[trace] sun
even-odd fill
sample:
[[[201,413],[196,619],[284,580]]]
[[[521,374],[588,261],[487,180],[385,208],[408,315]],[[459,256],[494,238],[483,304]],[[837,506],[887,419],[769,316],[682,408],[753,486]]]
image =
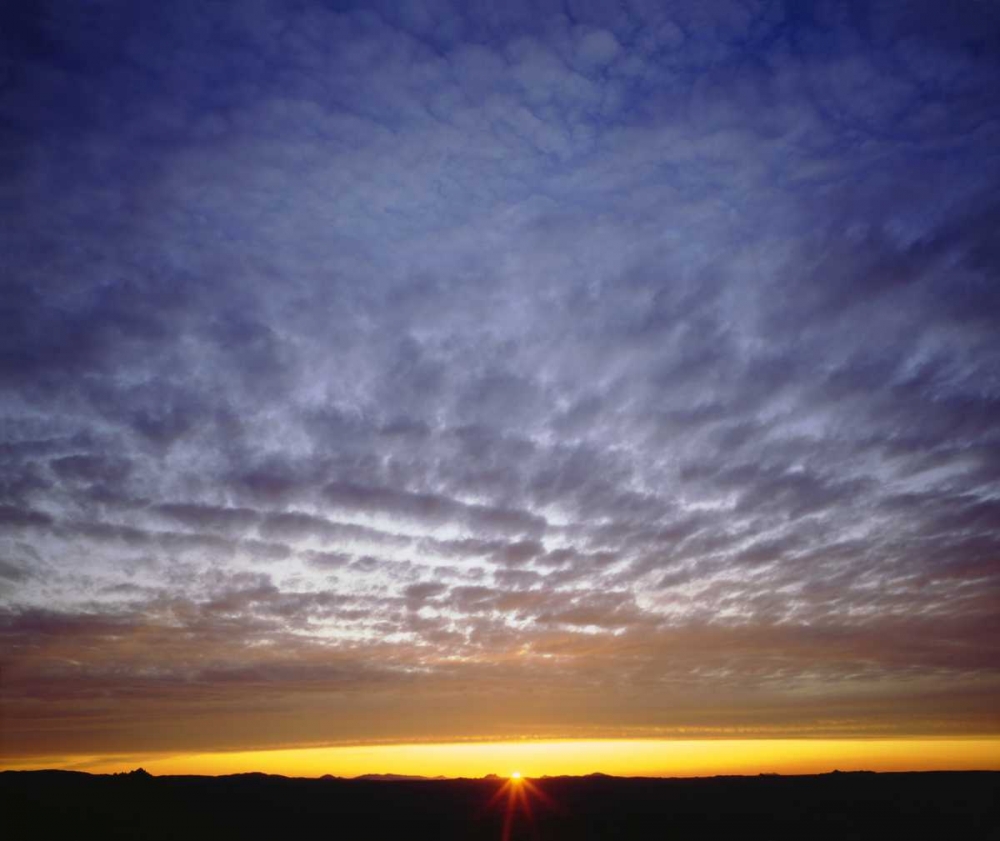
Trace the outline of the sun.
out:
[[[513,781],[518,782],[522,779],[521,771],[513,771],[510,775],[510,779]]]

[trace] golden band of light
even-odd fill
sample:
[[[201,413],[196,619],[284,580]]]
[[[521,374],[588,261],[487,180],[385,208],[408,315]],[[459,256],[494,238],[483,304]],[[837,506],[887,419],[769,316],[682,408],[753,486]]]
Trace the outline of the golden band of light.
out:
[[[326,774],[347,777],[376,773],[458,777],[480,777],[492,773],[507,777],[515,767],[526,778],[548,775],[579,775],[597,772],[621,776],[705,776],[721,774],[796,773],[821,773],[838,770],[906,771],[911,770],[1000,770],[1000,737],[954,739],[857,739],[623,740],[522,741],[320,747],[234,752],[141,755],[108,757],[92,756],[32,757],[5,763],[7,768],[69,767],[99,773],[124,771],[141,765],[152,774],[222,774],[254,771],[312,778]]]

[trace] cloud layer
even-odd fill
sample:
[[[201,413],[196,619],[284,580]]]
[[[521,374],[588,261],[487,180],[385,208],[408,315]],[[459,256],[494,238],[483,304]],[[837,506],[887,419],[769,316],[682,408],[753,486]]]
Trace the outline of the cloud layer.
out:
[[[373,739],[698,733],[996,733],[1000,641],[1000,203],[1000,15],[991,3],[784,4],[767,2],[487,3],[49,3],[3,12],[0,75],[0,250],[4,254],[0,316],[0,639],[5,753],[201,748]]]

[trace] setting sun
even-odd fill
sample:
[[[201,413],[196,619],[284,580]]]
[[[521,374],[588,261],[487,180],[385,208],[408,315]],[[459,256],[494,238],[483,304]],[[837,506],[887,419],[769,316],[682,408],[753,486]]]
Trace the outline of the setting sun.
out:
[[[520,781],[522,776],[519,771],[515,771],[510,775],[510,779],[514,781]]]

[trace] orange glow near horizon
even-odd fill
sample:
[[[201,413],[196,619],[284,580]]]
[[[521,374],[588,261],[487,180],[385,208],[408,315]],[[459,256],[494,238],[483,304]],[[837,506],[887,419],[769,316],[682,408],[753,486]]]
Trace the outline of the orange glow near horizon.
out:
[[[834,770],[914,771],[925,770],[1000,770],[1000,737],[978,738],[904,739],[616,740],[521,741],[319,747],[234,752],[100,756],[52,756],[2,762],[7,769],[64,768],[100,773],[126,771],[141,766],[154,775],[193,774],[215,775],[256,771],[290,776],[317,777],[326,774],[349,777],[372,773],[457,777],[480,777],[515,768],[525,781],[531,777],[601,773],[619,776],[700,776],[771,773],[822,773]]]

